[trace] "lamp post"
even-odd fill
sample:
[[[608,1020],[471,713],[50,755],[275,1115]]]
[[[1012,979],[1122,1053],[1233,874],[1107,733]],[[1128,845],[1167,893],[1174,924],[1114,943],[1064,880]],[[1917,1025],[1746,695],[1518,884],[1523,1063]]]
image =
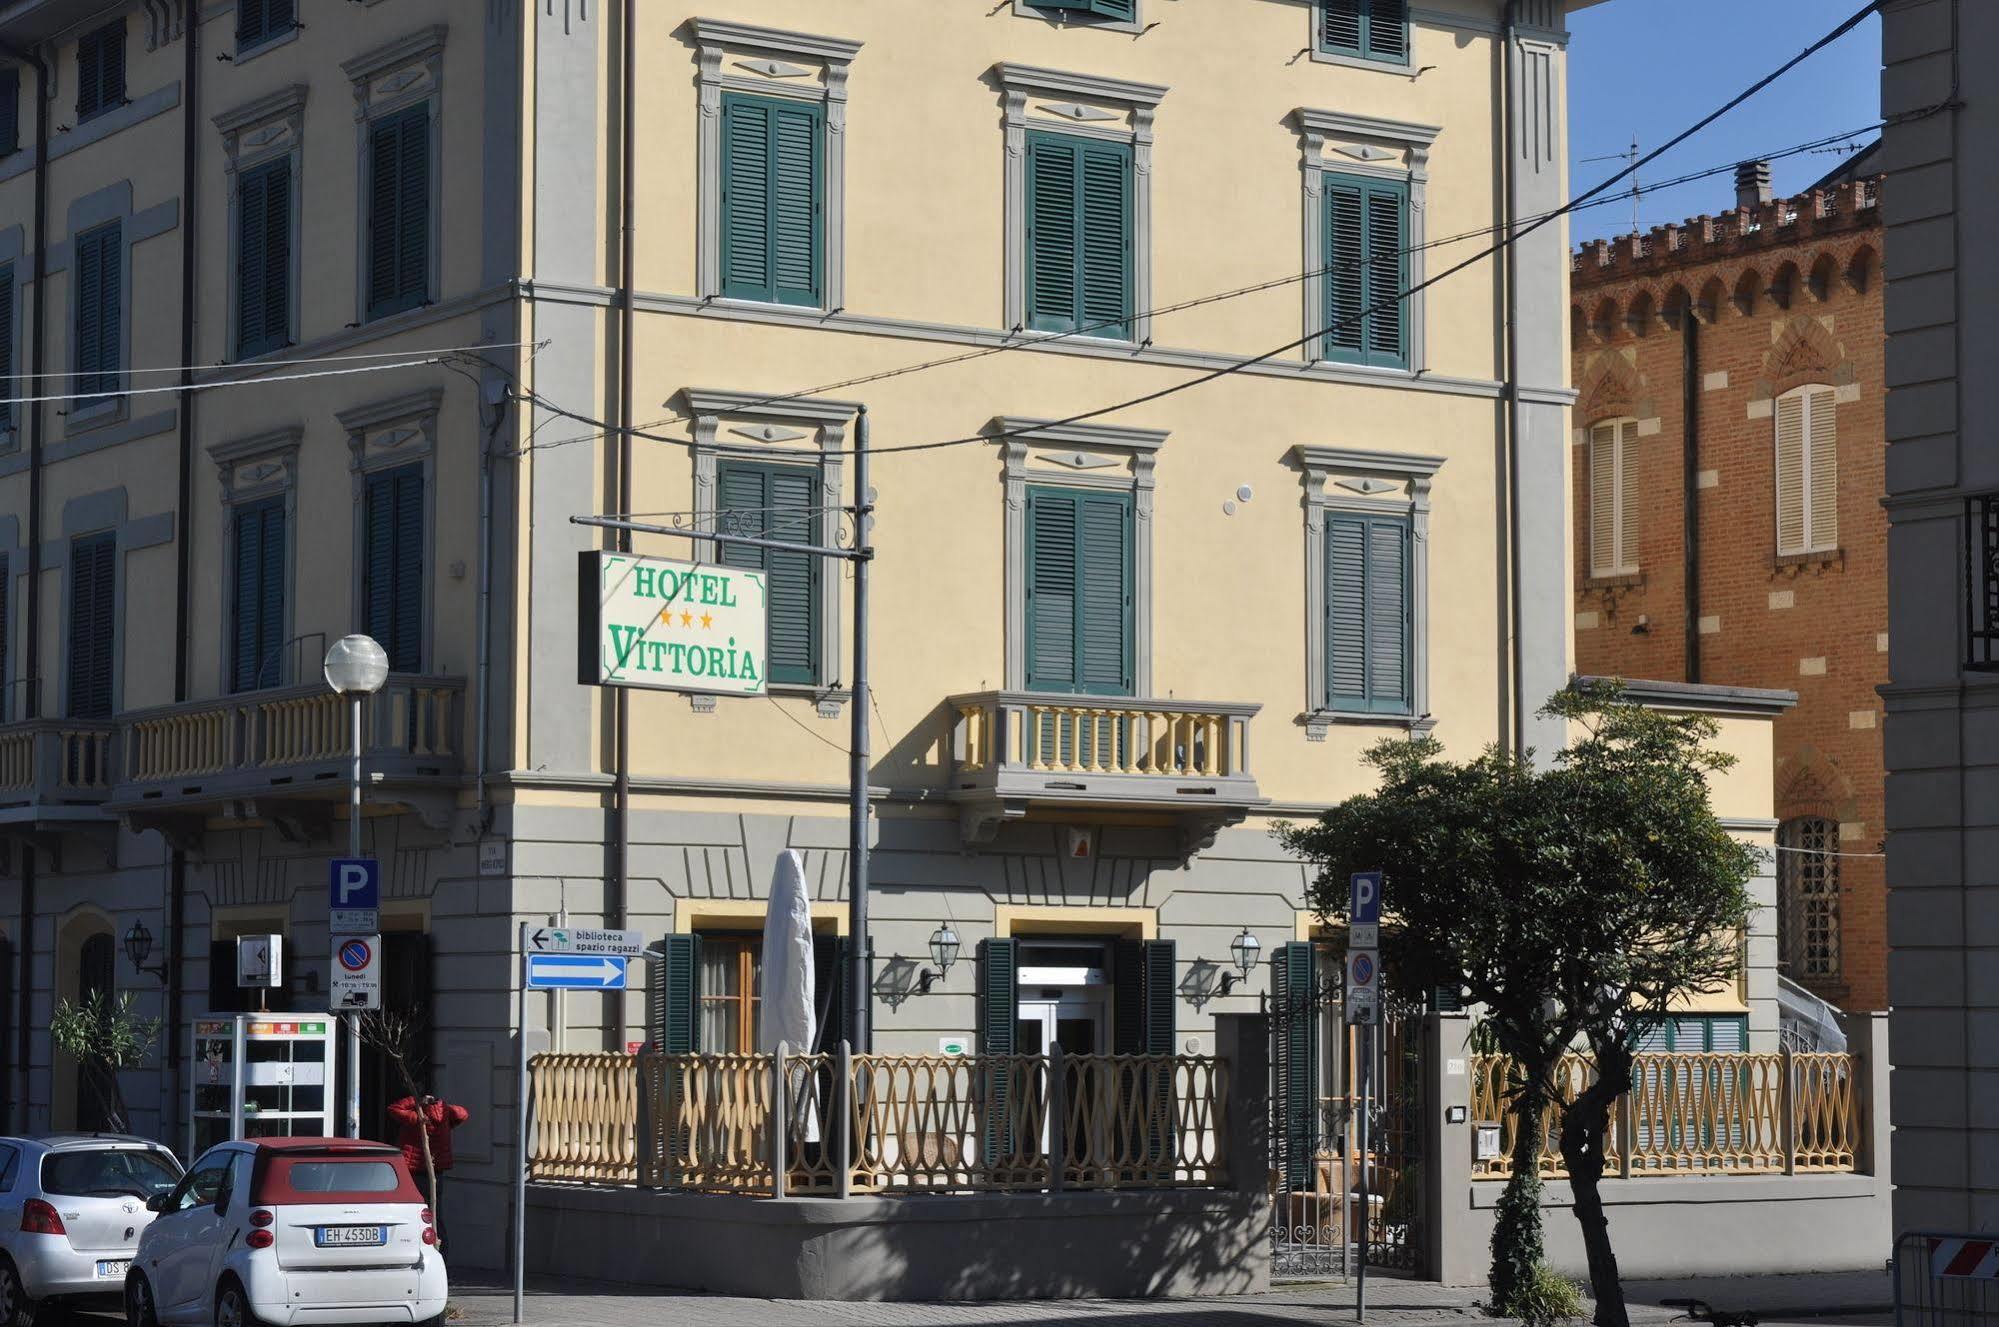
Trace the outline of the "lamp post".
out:
[[[362,854],[361,821],[362,783],[362,713],[364,698],[379,691],[386,681],[390,663],[382,646],[366,634],[353,634],[336,641],[326,654],[322,671],[330,689],[349,699],[352,737],[349,808],[349,856],[359,858]],[[360,1043],[358,1014],[349,1013],[344,1016],[349,1063],[345,1101],[345,1132],[347,1137],[359,1138],[359,1065]]]

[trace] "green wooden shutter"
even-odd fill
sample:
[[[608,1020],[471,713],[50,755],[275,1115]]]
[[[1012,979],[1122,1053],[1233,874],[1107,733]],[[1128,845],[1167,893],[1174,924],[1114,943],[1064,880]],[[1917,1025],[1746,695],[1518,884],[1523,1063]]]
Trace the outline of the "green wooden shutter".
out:
[[[1081,296],[1080,327],[1090,335],[1126,340],[1130,337],[1132,246],[1132,153],[1128,145],[1088,142],[1081,144],[1079,190],[1081,202],[1078,235],[1081,259],[1078,280]]]
[[[1329,514],[1326,526],[1327,561],[1326,570],[1325,644],[1326,702],[1329,709],[1386,713],[1407,713],[1411,704],[1412,617],[1409,524],[1406,518],[1337,513]]]
[[[272,39],[289,31],[295,26],[294,0],[238,0],[236,38],[239,51]]]
[[[19,149],[19,115],[20,81],[18,68],[9,67],[0,71],[0,155],[10,154]]]
[[[378,120],[370,129],[368,260],[369,317],[378,317],[421,306],[429,300],[430,106],[424,103]]]
[[[394,672],[417,672],[422,666],[422,596],[424,572],[424,481],[420,463],[370,474],[367,484],[363,514],[365,558],[363,590],[365,630],[383,646]]]
[[[700,937],[694,934],[674,934],[665,936],[659,944],[663,957],[653,961],[648,999],[649,1036],[656,1049],[669,1054],[690,1054],[699,1051],[699,993]]]
[[[246,357],[289,345],[290,246],[291,230],[291,158],[282,157],[243,173],[239,184],[237,290],[238,354]]]
[[[1137,0],[1029,0],[1034,8],[1049,11],[1061,11],[1119,20],[1133,20],[1136,16]]]
[[[284,577],[286,533],[284,499],[274,498],[237,506],[234,513],[235,581],[232,664],[232,690],[243,691],[278,685],[280,681],[285,592]]]
[[[75,242],[76,282],[76,348],[74,353],[78,393],[105,392],[119,389],[122,345],[122,229],[118,223],[111,223],[80,235]],[[78,406],[96,405],[97,400],[83,400]]]
[[[1078,325],[1080,305],[1078,285],[1078,180],[1079,142],[1059,136],[1035,133],[1028,134],[1026,170],[1027,284],[1028,326],[1034,330],[1071,331]]]
[[[821,559],[810,554],[727,542],[721,546],[720,563],[765,572],[767,608],[767,682],[813,685],[820,683],[820,578],[824,573]],[[804,467],[725,461],[717,467],[717,530],[759,536],[766,531],[779,540],[818,543],[822,526],[817,473]]]
[[[1286,1188],[1296,1191],[1312,1187],[1314,1155],[1317,1150],[1319,1011],[1316,995],[1313,948],[1308,942],[1288,942],[1277,947],[1272,963],[1274,1075],[1280,1095],[1279,1107],[1282,1130],[1280,1163]]]
[[[1319,0],[1318,46],[1322,51],[1365,59],[1406,64],[1409,54],[1409,37],[1407,0]]]
[[[1036,132],[1029,134],[1026,168],[1027,277],[1028,326],[1037,330],[1085,333],[1123,339],[1130,335],[1133,252],[1132,155],[1130,146]]]
[[[1167,1055],[1175,1053],[1177,999],[1176,976],[1176,946],[1173,940],[1118,940],[1113,950],[1113,1049],[1118,1054]]]
[[[1325,328],[1319,355],[1328,360],[1400,367],[1408,363],[1406,327],[1406,218],[1408,199],[1406,183],[1328,174],[1323,179],[1324,206]]]
[[[848,1037],[851,1024],[848,1007],[850,990],[849,969],[851,948],[847,937],[827,933],[814,935],[814,997],[816,1022],[815,1053],[834,1054],[840,1041]]]
[[[720,233],[722,294],[727,297],[814,307],[823,304],[824,194],[825,129],[822,108],[816,104],[730,93],[723,97]]]
[[[1129,696],[1133,677],[1132,614],[1133,605],[1132,510],[1129,495],[1085,490],[1031,489],[1029,495],[1027,551],[1028,575],[1026,614],[1028,690]]]
[[[116,536],[107,531],[70,540],[70,596],[68,634],[67,707],[70,718],[109,718],[112,712],[113,668],[115,638]]]
[[[977,1053],[982,1057],[1007,1057],[1017,1054],[1019,944],[1016,939],[993,937],[980,941],[976,951],[978,1007],[976,1013]],[[1029,1144],[1015,1137],[1015,1122],[1008,1104],[1008,1085],[1012,1071],[1007,1065],[987,1063],[984,1067],[980,1111],[981,1160],[989,1167],[1028,1149]]]
[[[26,385],[25,379],[14,376],[14,300],[15,284],[11,265],[0,265],[0,378],[16,389]],[[0,432],[12,425],[12,405],[0,403]],[[10,396],[18,394],[16,390],[5,393]]]

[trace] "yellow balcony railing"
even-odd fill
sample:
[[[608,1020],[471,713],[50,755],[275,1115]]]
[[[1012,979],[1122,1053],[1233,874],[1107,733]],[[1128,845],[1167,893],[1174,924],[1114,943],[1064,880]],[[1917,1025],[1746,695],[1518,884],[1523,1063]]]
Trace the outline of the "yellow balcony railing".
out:
[[[1857,1059],[1846,1054],[1780,1053],[1641,1053],[1635,1057],[1632,1087],[1613,1111],[1606,1147],[1610,1174],[1631,1177],[1714,1174],[1782,1174],[1855,1171],[1862,1125],[1857,1093]],[[1473,1060],[1471,1113],[1475,1120],[1500,1122],[1500,1152],[1474,1162],[1474,1178],[1502,1179],[1510,1175],[1517,1125],[1509,1104],[1511,1061],[1482,1055]],[[1551,1105],[1543,1116],[1540,1170],[1545,1178],[1567,1175],[1559,1147],[1559,1109]],[[1587,1056],[1564,1056],[1555,1075],[1558,1094],[1568,1099],[1592,1080],[1595,1068]]]

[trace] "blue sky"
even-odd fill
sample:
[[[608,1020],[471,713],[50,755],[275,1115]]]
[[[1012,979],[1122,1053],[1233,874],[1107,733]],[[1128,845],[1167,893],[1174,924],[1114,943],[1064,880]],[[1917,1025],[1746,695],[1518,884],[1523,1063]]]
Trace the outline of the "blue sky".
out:
[[[1579,193],[1621,168],[1617,160],[1584,163],[1584,158],[1627,151],[1634,137],[1647,152],[1700,118],[1849,17],[1861,5],[1858,0],[1612,0],[1569,16],[1571,191]],[[1640,172],[1639,181],[1667,179],[1869,125],[1878,119],[1880,23],[1874,16],[1723,119]],[[1637,212],[1641,229],[1733,206],[1733,173],[1642,196]],[[1772,163],[1777,195],[1798,192],[1839,164],[1840,155],[1816,152]],[[1582,211],[1571,219],[1576,242],[1631,230],[1633,204],[1627,199]]]

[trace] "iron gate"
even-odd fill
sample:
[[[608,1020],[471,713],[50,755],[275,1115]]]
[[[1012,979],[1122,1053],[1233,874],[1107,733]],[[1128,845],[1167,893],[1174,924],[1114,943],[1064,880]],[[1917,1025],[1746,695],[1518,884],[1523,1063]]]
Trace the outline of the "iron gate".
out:
[[[1420,1268],[1426,1247],[1421,1157],[1425,1068],[1422,1062],[1424,1009],[1389,1000],[1373,1040],[1368,1192],[1363,1195],[1357,1128],[1359,1031],[1344,1024],[1344,952],[1340,945],[1297,943],[1282,945],[1272,957],[1270,1092],[1272,1273],[1281,1280],[1345,1276],[1355,1267],[1359,1219],[1368,1216],[1368,1266],[1404,1270]]]

